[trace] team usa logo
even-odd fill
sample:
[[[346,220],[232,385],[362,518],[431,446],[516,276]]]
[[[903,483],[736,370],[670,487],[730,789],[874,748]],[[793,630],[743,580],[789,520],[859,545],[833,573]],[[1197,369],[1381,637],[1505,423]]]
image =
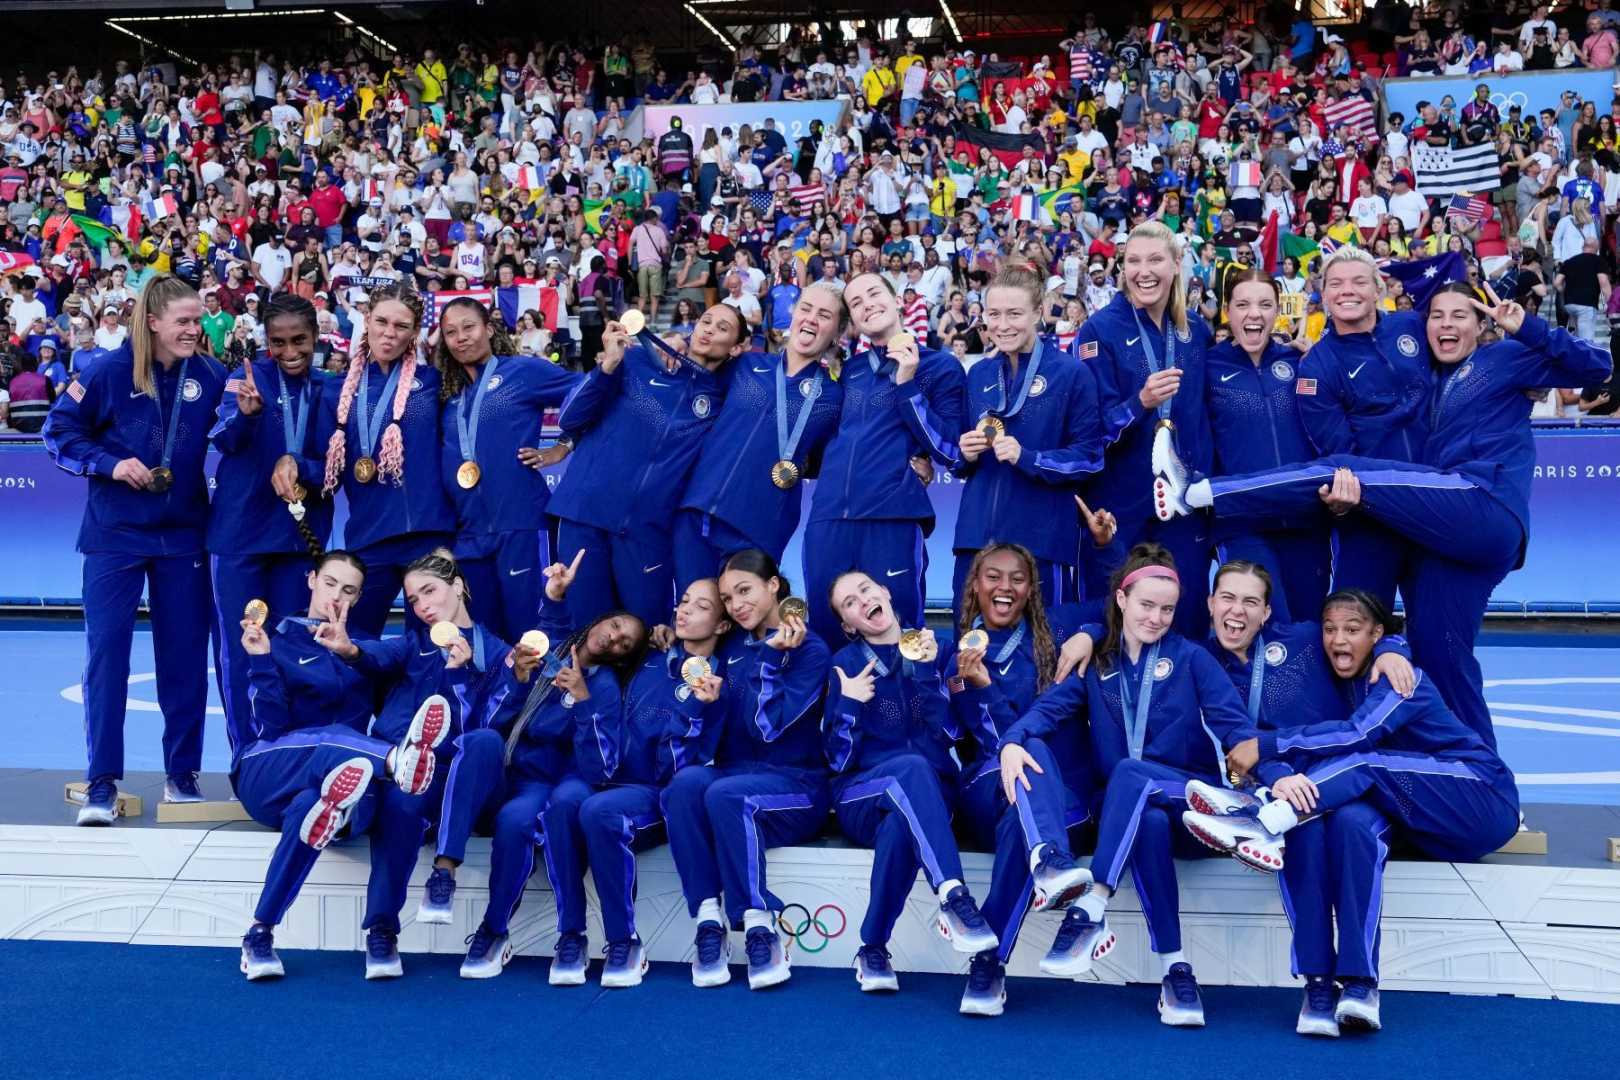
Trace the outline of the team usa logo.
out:
[[[1456,382],[1466,379],[1470,374],[1472,370],[1472,361],[1467,361],[1457,371],[1455,377]]]
[[[572,708],[576,702],[574,695],[570,692],[565,692],[560,702],[564,708]]]
[[[202,391],[201,385],[197,380],[188,378],[184,382],[181,388],[181,393],[184,400],[188,402],[194,402],[200,399]]]
[[[1294,379],[1294,369],[1286,361],[1278,360],[1272,365],[1271,372],[1278,381],[1288,382]]]
[[[1268,643],[1264,651],[1265,662],[1271,666],[1279,666],[1285,662],[1288,654],[1285,646],[1278,642]]]
[[[689,699],[692,693],[692,687],[683,683],[675,689],[675,695],[679,701],[683,702]]]
[[[411,392],[418,392],[422,390],[423,384],[420,378],[413,378],[411,385]]]
[[[1163,657],[1158,660],[1154,668],[1154,678],[1158,681],[1162,681],[1168,678],[1174,670],[1174,665],[1173,660],[1167,657]]]
[[[706,395],[699,395],[693,399],[692,410],[695,416],[701,419],[707,418],[710,414],[712,407],[710,398]]]
[[[807,399],[811,397],[815,392],[816,383],[814,379],[807,379],[800,382],[799,391],[801,396]]]
[[[487,391],[495,391],[502,383],[504,377],[497,374],[491,377],[487,385]]]
[[[1190,342],[1191,338],[1191,332],[1189,328],[1177,328],[1176,335],[1178,340],[1184,343]]]
[[[1397,339],[1397,348],[1406,357],[1415,357],[1418,352],[1418,343],[1412,335],[1404,334]]]
[[[1030,396],[1040,396],[1047,390],[1047,382],[1044,376],[1038,374],[1031,384],[1029,392]]]

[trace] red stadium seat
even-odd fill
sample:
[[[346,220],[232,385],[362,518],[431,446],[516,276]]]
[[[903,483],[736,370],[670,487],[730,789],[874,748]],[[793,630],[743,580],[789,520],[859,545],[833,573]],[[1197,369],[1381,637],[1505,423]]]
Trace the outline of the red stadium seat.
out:
[[[1500,222],[1493,217],[1484,222],[1481,228],[1480,243],[1495,241],[1502,239],[1502,230]]]
[[[1482,240],[1475,244],[1475,256],[1479,259],[1501,256],[1507,254],[1507,247],[1505,241],[1498,239]]]

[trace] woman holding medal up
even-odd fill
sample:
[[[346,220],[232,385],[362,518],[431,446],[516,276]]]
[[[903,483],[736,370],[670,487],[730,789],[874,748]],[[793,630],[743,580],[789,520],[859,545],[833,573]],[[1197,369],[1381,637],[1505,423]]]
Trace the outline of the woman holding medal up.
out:
[[[285,292],[271,299],[264,321],[268,359],[249,361],[227,381],[210,439],[221,456],[215,478],[215,494],[207,539],[214,585],[216,673],[229,731],[234,736],[247,709],[248,671],[239,625],[245,605],[256,598],[266,602],[275,620],[297,612],[309,599],[307,575],[325,547],[332,531],[333,507],[330,499],[309,497],[321,487],[323,467],[312,419],[318,414],[325,377],[311,370],[318,333],[315,308],[306,300]]]
[[[149,597],[158,699],[164,719],[165,801],[200,801],[195,777],[201,766],[206,699],[210,585],[204,562],[204,541],[209,512],[205,463],[208,431],[223,390],[225,371],[214,359],[198,353],[203,307],[195,291],[177,278],[158,274],[143,289],[134,309],[130,342],[87,365],[56,401],[42,429],[45,446],[60,468],[91,481],[77,547],[84,554],[83,587],[87,655],[84,692],[89,786],[79,825],[110,825],[117,816],[117,781],[124,775],[123,728],[133,630],[144,586]]]
[[[911,458],[926,455],[938,468],[953,469],[961,462],[957,441],[967,424],[965,382],[961,364],[949,353],[923,348],[903,327],[899,301],[890,282],[877,273],[854,275],[843,292],[854,330],[874,343],[844,364],[839,381],[845,397],[838,430],[827,446],[803,540],[806,592],[813,597],[827,596],[837,576],[852,569],[864,569],[891,591],[896,614],[905,626],[922,626],[926,594],[926,536],[934,529],[934,513],[927,488],[912,467]],[[826,640],[835,640],[840,626],[827,606],[817,603],[810,612],[811,626]]]
[[[1089,485],[1092,506],[1105,506],[1117,516],[1118,534],[1105,549],[1083,536],[1084,596],[1107,600],[1109,577],[1135,544],[1147,539],[1164,544],[1189,580],[1203,580],[1211,551],[1206,514],[1164,524],[1156,518],[1150,488],[1155,468],[1175,447],[1186,467],[1204,476],[1210,470],[1212,447],[1205,401],[1205,353],[1212,337],[1203,318],[1186,309],[1178,239],[1164,224],[1151,220],[1132,229],[1122,255],[1123,290],[1081,327],[1073,347],[1096,374],[1102,410],[1105,450],[1103,471]],[[1208,613],[1203,604],[1191,603],[1176,607],[1176,629],[1197,641],[1208,631]]]
[[[1096,382],[1088,365],[1043,343],[1038,335],[1043,279],[1031,266],[1012,264],[1001,269],[984,292],[987,327],[997,353],[976,362],[967,374],[968,416],[975,423],[958,438],[962,460],[956,475],[966,481],[954,541],[956,560],[952,594],[960,611],[968,572],[978,551],[991,542],[1016,543],[1033,552],[1038,560],[1041,595],[1048,606],[1078,599],[1073,566],[1080,549],[1079,528],[1072,501],[1083,479],[1097,472],[1103,465],[1103,439]]]
[[[835,580],[829,601],[847,636],[855,639],[834,656],[822,737],[834,773],[833,800],[842,831],[851,841],[874,850],[868,902],[855,963],[856,978],[863,992],[899,990],[887,944],[921,870],[940,903],[934,924],[956,951],[971,955],[994,950],[999,942],[963,881],[961,858],[950,824],[959,784],[959,767],[950,750],[957,737],[945,673],[956,669],[955,658],[942,652],[929,629],[903,630],[893,612],[888,590],[863,571],[850,571]]]
[[[350,616],[356,626],[379,635],[410,562],[451,541],[455,516],[439,478],[440,430],[439,371],[417,362],[422,300],[415,292],[392,283],[371,290],[363,342],[355,351],[336,397],[335,415],[322,418],[328,431],[323,490],[328,496],[342,486],[350,507],[343,540],[368,566],[364,592]],[[419,630],[422,624],[408,603],[405,622]]]
[[[735,363],[726,398],[712,430],[704,439],[674,526],[674,553],[677,587],[715,575],[722,560],[735,551],[756,547],[778,560],[800,521],[803,494],[799,480],[816,472],[823,448],[838,426],[844,390],[820,364],[848,321],[840,285],[819,281],[806,287],[795,303],[782,355],[748,352]]]
[[[748,345],[751,330],[737,309],[719,303],[701,315],[684,356],[645,329],[645,317],[633,309],[605,328],[598,364],[565,400],[559,418],[565,437],[575,439],[574,459],[553,496],[548,510],[558,521],[559,561],[570,561],[582,549],[590,553],[568,595],[571,618],[581,625],[610,608],[622,607],[652,626],[673,608],[675,575],[671,523],[704,437],[723,403],[728,377],[724,367]]]
[[[442,380],[442,479],[455,507],[457,523],[456,558],[471,587],[476,614],[502,638],[512,642],[535,625],[543,585],[539,572],[551,563],[551,547],[545,514],[550,492],[544,474],[520,461],[518,449],[538,445],[544,407],[559,405],[581,377],[554,365],[512,355],[495,355],[497,346],[510,354],[510,343],[493,325],[487,308],[465,296],[449,302],[440,313],[436,364]],[[539,452],[543,465],[560,460],[563,452],[554,448]]]

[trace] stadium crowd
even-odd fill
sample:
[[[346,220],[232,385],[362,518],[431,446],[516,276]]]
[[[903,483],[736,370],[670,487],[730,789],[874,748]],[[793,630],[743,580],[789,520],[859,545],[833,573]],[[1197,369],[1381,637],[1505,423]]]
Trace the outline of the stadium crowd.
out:
[[[1278,276],[1303,342],[1322,334],[1318,255],[1354,243],[1395,264],[1458,251],[1469,275],[1592,338],[1620,298],[1611,287],[1620,181],[1616,126],[1620,99],[1585,101],[1565,92],[1561,108],[1531,115],[1493,105],[1486,76],[1511,70],[1612,65],[1620,16],[1604,0],[1588,8],[1509,5],[1504,28],[1455,4],[1432,5],[1382,54],[1311,22],[1102,25],[1094,13],[1036,55],[1014,59],[904,40],[833,45],[804,29],[772,56],[744,46],[729,63],[677,65],[648,40],[518,48],[430,47],[385,58],[264,54],[186,71],[121,62],[111,71],[52,70],[41,83],[20,78],[0,114],[4,350],[0,357],[0,427],[32,433],[87,354],[117,346],[139,285],[154,272],[173,272],[207,297],[209,351],[236,364],[264,342],[259,306],[291,290],[319,305],[323,360],[342,371],[370,284],[400,278],[428,291],[539,283],[543,307],[499,306],[522,351],[588,369],[607,319],[632,302],[676,333],[688,332],[707,301],[723,296],[777,344],[802,286],[878,269],[903,297],[908,327],[969,362],[985,351],[982,287],[1009,254],[1037,263],[1048,280],[1042,327],[1062,347],[1117,291],[1115,255],[1128,228],[1155,219],[1180,234],[1192,305],[1218,325],[1224,275],[1257,263]],[[771,122],[631,141],[624,134],[635,105],[833,99],[848,100],[843,122],[790,137]],[[1412,146],[1495,145],[1500,186],[1464,206],[1416,190]],[[1425,101],[1412,117],[1379,107],[1381,76],[1478,74],[1478,99]],[[1612,410],[1605,388],[1565,388],[1538,405],[1538,416]],[[1386,306],[1410,306],[1395,267]]]

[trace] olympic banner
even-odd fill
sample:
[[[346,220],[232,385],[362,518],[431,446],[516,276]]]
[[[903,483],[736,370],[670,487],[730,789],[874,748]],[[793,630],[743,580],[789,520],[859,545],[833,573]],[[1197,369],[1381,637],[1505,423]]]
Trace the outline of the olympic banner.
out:
[[[707,105],[654,105],[638,107],[626,122],[625,136],[634,144],[646,137],[655,141],[670,130],[670,121],[678,116],[682,122],[682,129],[692,137],[694,149],[701,147],[705,132],[729,127],[734,135],[744,123],[756,130],[762,129],[767,118],[774,120],[775,128],[790,144],[810,135],[812,122],[819,119],[828,131],[836,131],[848,108],[847,102],[836,100],[799,102],[778,101]]]
[[[1475,94],[1481,81],[1489,86],[1491,102],[1496,104],[1504,120],[1508,119],[1510,106],[1519,105],[1523,119],[1533,119],[1543,108],[1560,109],[1562,92],[1573,89],[1579,101],[1597,101],[1602,113],[1613,96],[1614,74],[1611,69],[1561,69],[1554,71],[1525,72],[1507,75],[1489,75],[1482,79],[1467,77],[1412,77],[1385,80],[1382,85],[1386,112],[1400,111],[1409,123],[1418,114],[1417,103],[1426,100],[1437,108],[1448,94],[1459,111]]]
[[[1620,580],[1608,569],[1620,564],[1620,426],[1537,429],[1538,461],[1531,499],[1532,537],[1525,566],[1505,578],[1493,599],[1518,604],[1620,602]],[[75,550],[87,483],[56,468],[37,440],[0,440],[0,520],[11,526],[0,532],[0,604],[77,604],[82,592],[81,561]],[[928,541],[927,593],[931,607],[949,606],[955,558],[952,547],[963,483],[948,473],[940,473],[930,487],[938,524]],[[802,589],[802,536],[795,533],[783,557],[784,572]],[[339,497],[334,541],[340,542],[347,508]],[[552,487],[567,470],[567,461],[546,471]],[[814,482],[802,485],[806,519]]]

